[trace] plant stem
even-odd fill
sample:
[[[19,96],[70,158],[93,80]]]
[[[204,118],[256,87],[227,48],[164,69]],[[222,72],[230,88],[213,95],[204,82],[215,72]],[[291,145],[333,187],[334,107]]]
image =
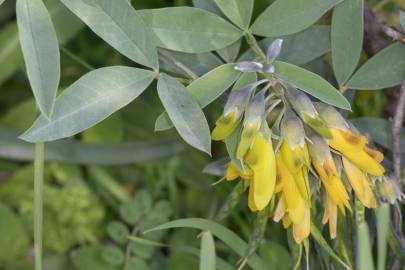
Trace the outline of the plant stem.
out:
[[[246,31],[244,35],[247,42],[250,47],[254,52],[256,54],[260,61],[264,61],[266,60],[266,56],[259,46],[255,38],[251,32],[250,31]]]
[[[42,246],[43,240],[42,236],[43,214],[43,195],[44,161],[44,143],[36,143],[35,146],[34,174],[34,238],[35,260],[35,270],[42,270],[42,256],[43,258],[42,250]]]
[[[90,71],[94,70],[95,68],[85,61],[75,54],[71,52],[71,51],[64,47],[60,47],[60,50],[74,61],[78,63],[80,65],[86,69],[88,69]]]

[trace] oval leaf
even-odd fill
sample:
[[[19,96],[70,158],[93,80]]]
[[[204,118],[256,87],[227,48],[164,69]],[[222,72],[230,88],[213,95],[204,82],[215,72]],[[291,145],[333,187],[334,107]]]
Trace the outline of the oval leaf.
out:
[[[243,29],[247,29],[249,27],[250,21],[252,15],[254,0],[215,0],[215,2],[222,12],[234,23],[238,26]]]
[[[275,71],[275,75],[282,80],[287,82],[296,88],[300,89],[324,102],[342,109],[350,110],[350,104],[343,95],[328,82],[318,75],[309,71],[294,65],[286,63],[279,61],[274,61]]]
[[[395,86],[401,84],[405,76],[405,45],[400,43],[396,43],[387,47],[369,60],[354,74],[347,84],[347,87],[353,89],[364,89],[368,90],[385,88]],[[381,68],[383,67],[390,67],[388,68]]]
[[[23,134],[20,138],[27,141],[32,142],[50,141],[74,135],[96,124],[129,103],[145,90],[145,89],[152,81],[155,75],[153,72],[142,69],[118,66],[98,69],[85,75],[64,91],[56,100],[54,112],[50,120],[43,117],[39,117],[30,129]]]
[[[217,98],[236,81],[240,73],[234,69],[234,64],[224,64],[214,69],[198,79],[194,81],[187,87],[187,91],[199,105],[202,109],[209,104]],[[163,112],[157,119],[155,125],[155,131],[161,131],[169,129],[173,126],[166,112]]]
[[[156,37],[158,46],[172,50],[193,53],[206,52],[223,48],[237,41],[242,35],[242,31],[238,29],[220,17],[216,15],[201,9],[190,7],[172,7],[168,8],[143,10],[139,12],[142,17],[148,26],[153,29]]]
[[[159,96],[172,122],[182,138],[193,147],[210,154],[211,148],[211,143],[209,127],[206,118],[199,105],[187,91],[187,89],[175,79],[166,74],[161,74],[157,87]]]
[[[295,34],[278,37],[283,39],[283,43],[280,55],[276,59],[297,65],[303,65],[313,60],[330,51],[331,47],[330,36],[330,27],[325,25],[318,26],[312,26],[305,30]],[[276,38],[265,38],[259,42],[259,45],[264,52]],[[247,60],[251,60],[255,58],[255,53],[251,50],[249,50],[241,56],[237,61]]]
[[[54,28],[49,14],[42,0],[18,0],[16,7],[17,19],[20,41],[21,46],[25,61],[28,76],[35,99],[42,114],[49,118],[52,113],[60,77],[60,58],[58,42]]]
[[[214,239],[212,235],[209,231],[205,231],[202,233],[201,240],[200,261],[200,270],[215,270],[216,268],[216,259],[215,244]]]
[[[261,36],[274,37],[296,33],[305,29],[314,23],[326,12],[335,5],[343,0],[277,0],[262,13],[256,20],[250,29],[254,32],[253,33]]]
[[[241,238],[232,231],[222,225],[206,219],[196,218],[189,218],[187,219],[181,219],[173,221],[160,225],[145,232],[146,233],[165,229],[176,228],[194,228],[202,230],[208,230],[214,235],[221,240],[241,257],[243,256],[248,246]],[[260,257],[254,254],[248,259],[247,264],[255,270],[265,270],[269,267],[264,263]]]
[[[153,34],[127,0],[114,0],[114,4],[109,0],[62,0],[63,4],[67,7],[81,19],[85,23],[99,36],[121,53],[132,60],[143,65],[154,68],[158,67],[157,53],[154,41]]]
[[[363,16],[364,0],[346,0],[334,8],[332,20],[331,31],[332,55],[332,60],[335,76],[340,85],[342,85],[347,81],[354,71],[358,63],[362,49],[363,39]]]

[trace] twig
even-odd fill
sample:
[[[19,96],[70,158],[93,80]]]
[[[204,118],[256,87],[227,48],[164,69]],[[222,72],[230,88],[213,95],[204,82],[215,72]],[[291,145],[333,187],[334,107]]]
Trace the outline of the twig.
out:
[[[35,260],[35,270],[43,270],[43,236],[42,238],[43,232],[43,197],[44,165],[44,143],[36,143],[35,146],[34,174],[34,238]]]
[[[400,93],[400,97],[396,108],[393,120],[392,131],[393,156],[393,161],[394,173],[396,181],[400,182],[401,167],[401,163],[400,144],[401,130],[404,118],[405,100],[405,80],[401,87]]]
[[[198,75],[195,74],[195,73],[182,63],[171,56],[160,50],[159,52],[159,56],[161,59],[163,61],[176,67],[181,70],[188,76],[193,80],[194,80],[198,79]]]

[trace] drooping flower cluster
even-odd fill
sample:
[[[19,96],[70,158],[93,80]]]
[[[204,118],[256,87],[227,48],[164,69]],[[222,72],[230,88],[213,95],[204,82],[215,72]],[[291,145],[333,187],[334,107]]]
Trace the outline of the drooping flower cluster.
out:
[[[271,44],[267,53],[267,63],[240,62],[235,68],[243,72],[258,72],[264,79],[247,85],[241,89],[232,91],[212,133],[212,139],[225,142],[231,159],[224,178],[231,181],[240,177],[249,184],[248,205],[252,211],[258,211],[267,207],[272,199],[276,200],[276,206],[273,213],[273,219],[277,222],[281,220],[285,228],[292,226],[294,239],[299,243],[309,236],[311,225],[311,208],[315,193],[320,190],[318,198],[323,198],[324,209],[323,224],[328,223],[331,239],[336,237],[337,218],[339,211],[342,215],[351,210],[350,197],[350,188],[365,207],[375,208],[377,203],[373,190],[372,177],[384,175],[384,167],[380,164],[384,157],[382,153],[370,147],[367,137],[361,134],[333,107],[320,102],[315,103],[303,92],[278,78],[274,71],[273,62],[281,51],[282,40],[278,39]]]

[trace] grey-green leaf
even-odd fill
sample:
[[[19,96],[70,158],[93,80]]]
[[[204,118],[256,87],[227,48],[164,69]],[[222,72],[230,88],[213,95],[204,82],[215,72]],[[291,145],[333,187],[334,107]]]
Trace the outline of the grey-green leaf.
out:
[[[98,69],[88,73],[81,78],[64,91],[57,99],[55,105],[55,109],[51,119],[49,120],[44,117],[39,117],[30,129],[19,138],[31,142],[50,141],[74,135],[94,125],[103,120],[116,111],[128,104],[145,90],[147,86],[151,83],[155,75],[152,71],[136,68],[117,66]]]
[[[198,79],[194,81],[187,87],[187,91],[200,106],[202,109],[209,104],[217,98],[236,81],[240,73],[234,69],[234,64],[224,64],[214,69]],[[164,111],[157,119],[155,125],[155,131],[162,131],[170,128],[173,126],[168,115]]]
[[[284,36],[280,36],[279,38],[283,39],[283,44],[281,52],[277,59],[286,62],[297,65],[302,65],[307,63],[330,51],[331,46],[330,37],[330,27],[325,25],[319,25],[315,26],[312,26],[303,31],[295,34]],[[276,38],[265,38],[258,43],[264,52]],[[251,50],[249,50],[241,56],[237,61],[246,60],[251,60],[255,58],[255,53]]]
[[[343,85],[350,77],[353,73],[358,63],[362,49],[363,39],[363,27],[364,15],[363,17],[364,0],[345,0],[334,8],[331,27],[332,60],[334,73],[339,85]]]
[[[214,239],[210,231],[203,231],[201,236],[201,240],[200,261],[200,265],[199,269],[202,270],[215,270],[216,268],[216,259],[215,244]]]
[[[210,154],[211,150],[210,133],[209,127],[206,118],[199,105],[187,91],[187,89],[175,79],[163,73],[160,76],[157,87],[159,96],[172,122],[182,138],[193,147]]]
[[[21,46],[25,61],[28,76],[35,99],[42,114],[49,118],[52,113],[60,77],[60,58],[58,42],[54,28],[49,14],[42,0],[18,0],[16,7],[17,19],[20,41]]]
[[[305,92],[315,97],[324,102],[339,108],[350,110],[350,104],[342,94],[328,82],[318,75],[309,71],[294,65],[279,61],[274,61],[275,71],[275,76],[280,79]]]
[[[168,8],[143,10],[139,12],[146,23],[154,32],[156,37],[157,43],[159,47],[165,48],[177,51],[192,53],[198,53],[221,49],[237,41],[243,35],[242,31],[238,29],[220,17],[204,10],[192,7],[172,7]]]
[[[149,233],[155,231],[166,229],[183,227],[190,228],[194,228],[204,230],[208,230],[214,235],[222,241],[240,256],[242,257],[248,246],[246,242],[241,239],[238,235],[224,226],[218,223],[214,222],[210,220],[198,218],[191,218],[187,219],[182,219],[171,221],[151,229],[144,233]],[[261,258],[255,254],[254,254],[248,259],[247,264],[254,270],[264,270],[268,268]]]
[[[274,37],[296,33],[305,29],[314,23],[331,8],[343,0],[276,0],[273,4],[266,9],[255,21],[251,28],[254,34],[269,37]]]
[[[363,222],[359,224],[358,223],[357,234],[358,232],[357,254],[357,269],[362,270],[374,270],[375,268],[374,269],[373,257],[371,248],[372,246],[370,240],[369,231],[367,223]]]
[[[247,29],[249,26],[252,14],[254,1],[252,0],[214,0],[217,5],[224,14],[234,23],[238,26],[243,29]]]
[[[388,239],[388,235],[390,228],[390,205],[387,203],[383,203],[375,210],[377,227],[377,269],[380,270],[385,270]]]
[[[127,0],[62,0],[62,2],[97,34],[113,47],[121,53],[132,60],[143,65],[154,68],[158,67],[157,51],[155,46],[153,34],[143,21],[136,10],[131,6]]]
[[[386,88],[401,84],[405,76],[405,45],[400,43],[396,43],[387,47],[369,60],[362,66],[360,68],[347,83],[347,87],[353,89],[365,89],[365,90]],[[386,67],[388,68],[381,68]]]
[[[405,13],[404,11],[400,11],[400,23],[403,30],[405,31]]]

